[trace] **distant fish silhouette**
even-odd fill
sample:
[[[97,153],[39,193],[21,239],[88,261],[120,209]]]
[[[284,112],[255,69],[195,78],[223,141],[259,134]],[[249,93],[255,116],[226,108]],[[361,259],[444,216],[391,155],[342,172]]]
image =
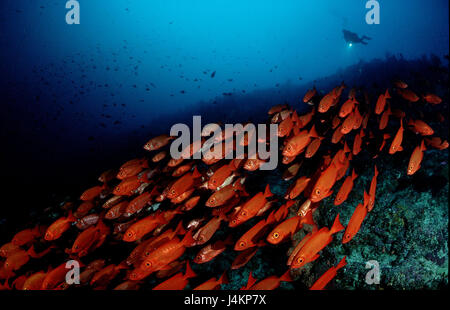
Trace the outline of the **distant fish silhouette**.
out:
[[[212,71],[211,78],[213,78],[215,77],[216,72],[215,70],[213,73]]]

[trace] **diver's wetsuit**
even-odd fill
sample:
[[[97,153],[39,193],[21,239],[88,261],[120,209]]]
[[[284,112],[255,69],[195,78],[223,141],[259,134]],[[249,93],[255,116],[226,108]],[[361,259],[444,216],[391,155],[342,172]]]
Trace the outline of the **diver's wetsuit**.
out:
[[[366,36],[365,35],[360,38],[356,33],[343,29],[344,39],[346,42],[351,43],[360,43],[365,45],[369,44],[363,40],[371,40],[371,38]]]

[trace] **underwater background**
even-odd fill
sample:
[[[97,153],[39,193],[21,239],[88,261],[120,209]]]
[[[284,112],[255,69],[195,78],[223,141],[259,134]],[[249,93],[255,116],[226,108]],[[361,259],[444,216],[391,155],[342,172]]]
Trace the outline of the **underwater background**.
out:
[[[364,86],[376,93],[382,93],[395,77],[403,80],[413,87],[437,93],[444,100],[440,107],[446,121],[432,126],[442,139],[448,139],[448,70],[449,38],[448,1],[380,1],[380,25],[367,25],[365,1],[172,1],[80,0],[81,16],[79,25],[67,25],[65,1],[3,0],[0,4],[0,100],[1,173],[0,244],[7,242],[14,233],[41,220],[62,217],[60,204],[77,198],[86,189],[95,185],[99,174],[112,167],[118,167],[127,160],[145,155],[142,147],[149,138],[167,132],[174,123],[192,124],[192,115],[201,115],[203,124],[213,121],[232,123],[250,121],[265,122],[270,106],[287,103],[302,113],[308,107],[301,100],[308,89],[315,86],[323,95],[344,81],[347,86]],[[377,206],[364,223],[354,243],[348,245],[332,244],[323,251],[321,261],[300,271],[301,281],[282,283],[282,288],[307,288],[343,255],[347,255],[347,267],[328,288],[345,289],[435,289],[448,287],[448,150],[427,150],[420,172],[411,178],[404,171],[410,156],[377,158],[380,174],[377,193]],[[280,275],[285,268],[285,257],[276,253],[287,252],[291,245],[287,243],[278,248],[262,248],[243,269],[230,275],[230,283],[223,288],[237,289],[245,285],[250,271],[258,279],[274,274]],[[362,171],[348,200],[339,209],[343,223],[349,219],[353,209],[342,207],[357,205],[363,187],[373,177],[372,167]],[[192,266],[196,274],[215,275],[235,258],[230,249],[221,256],[203,266]],[[260,191],[269,182],[273,193],[282,196],[290,184],[280,180],[280,171],[274,171],[255,186]],[[315,217],[319,226],[330,226],[336,214],[330,198],[324,202]],[[380,285],[365,284],[366,261],[377,259],[382,269]],[[371,38],[367,44],[350,44],[343,39],[343,28]]]

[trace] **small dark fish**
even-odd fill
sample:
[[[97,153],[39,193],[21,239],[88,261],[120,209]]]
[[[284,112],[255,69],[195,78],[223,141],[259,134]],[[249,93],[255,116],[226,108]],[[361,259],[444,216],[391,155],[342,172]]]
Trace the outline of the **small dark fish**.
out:
[[[213,73],[212,71],[211,78],[213,78],[215,77],[216,72],[215,70]]]

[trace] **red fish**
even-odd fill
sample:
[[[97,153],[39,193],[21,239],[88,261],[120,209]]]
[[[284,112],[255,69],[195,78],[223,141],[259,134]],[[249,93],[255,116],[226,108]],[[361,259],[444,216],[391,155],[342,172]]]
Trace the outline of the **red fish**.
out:
[[[448,141],[444,140],[444,142],[441,138],[437,137],[432,137],[434,138],[425,138],[425,140],[426,144],[433,147],[434,148],[441,150],[448,148],[449,144]]]
[[[336,196],[334,203],[334,205],[338,205],[342,204],[346,199],[347,201],[348,196],[351,191],[353,187],[354,181],[356,179],[357,175],[354,170],[353,168],[352,175],[347,176],[339,191]]]
[[[349,133],[353,128],[355,124],[356,119],[356,115],[355,112],[351,112],[345,119],[340,127],[341,134],[343,134],[344,135]]]
[[[362,138],[365,136],[363,128],[361,128],[360,132],[357,134],[355,136],[352,149],[352,154],[356,156],[357,155],[361,152]]]
[[[224,183],[225,180],[230,176],[232,172],[236,170],[236,168],[233,161],[230,162],[230,163],[221,167],[217,170],[215,172],[212,176],[208,181],[208,188],[212,190],[215,190]]]
[[[305,153],[305,158],[309,158],[313,157],[318,150],[321,144],[321,142],[324,138],[322,137],[318,137],[320,138],[315,138],[307,147]]]
[[[214,290],[219,289],[221,285],[226,284],[228,283],[228,279],[225,271],[219,278],[219,279],[214,278],[214,277],[199,285],[192,290]]]
[[[380,119],[379,125],[379,129],[382,130],[384,130],[386,127],[389,121],[389,117],[392,113],[390,108],[388,105],[388,107],[383,113]]]
[[[171,199],[176,197],[180,195],[188,190],[192,187],[194,186],[194,181],[202,176],[198,171],[196,167],[195,167],[193,172],[190,174],[186,174],[177,180],[170,188],[167,195],[167,198]]]
[[[185,274],[179,273],[175,275],[163,282],[154,287],[153,290],[182,290],[186,287],[188,283],[188,279],[196,276],[195,272],[193,271],[189,265],[189,261],[186,264],[186,270]]]
[[[375,114],[379,115],[380,114],[384,111],[384,108],[386,103],[386,99],[390,99],[391,97],[388,91],[388,89],[386,89],[385,93],[380,95],[378,98],[375,109]]]
[[[285,197],[289,198],[290,199],[294,199],[300,195],[305,189],[308,185],[311,180],[311,179],[304,176],[302,176],[296,180],[288,190],[288,192]]]
[[[24,283],[22,287],[22,290],[41,290],[42,286],[42,283],[46,277],[47,274],[45,272],[41,271],[36,273],[35,273],[28,277],[26,281]]]
[[[151,139],[144,145],[144,149],[148,151],[152,151],[157,150],[167,145],[171,140],[175,138],[164,134],[159,136],[158,136]]]
[[[152,191],[153,192],[145,192],[142,194],[136,197],[132,200],[130,201],[125,210],[125,214],[131,215],[138,212],[143,209],[146,205],[150,204],[151,201],[153,197],[152,197],[156,190],[156,186]]]
[[[416,102],[420,99],[414,92],[409,89],[405,89],[399,88],[401,89],[397,89],[397,93],[402,97],[408,101],[411,102]]]
[[[240,251],[233,261],[231,267],[232,270],[238,269],[246,265],[256,253],[258,251],[258,247],[256,245],[255,247],[249,248],[243,251]]]
[[[208,262],[212,260],[223,252],[226,248],[226,246],[233,243],[231,236],[229,236],[225,241],[219,240],[215,243],[209,244],[201,249],[197,254],[194,259],[194,262],[198,264],[202,264]]]
[[[80,200],[87,201],[93,200],[95,198],[100,195],[100,194],[103,190],[107,188],[108,187],[104,184],[100,186],[95,186],[84,191],[82,195],[80,196]]]
[[[368,211],[367,207],[368,207],[370,196],[364,190],[364,203],[362,204],[358,204],[353,213],[348,223],[345,231],[343,235],[342,243],[344,244],[349,242],[357,233],[359,231],[363,221],[367,215]]]
[[[442,99],[438,96],[434,94],[426,94],[428,95],[424,95],[422,98],[427,102],[434,105],[439,104],[442,102]]]
[[[273,290],[279,287],[281,282],[289,282],[293,280],[291,276],[290,275],[290,270],[287,270],[281,277],[273,276],[268,277],[254,284],[248,288],[246,289],[249,290]]]
[[[320,100],[318,108],[318,112],[323,113],[327,112],[330,108],[331,107],[336,105],[339,100],[339,99],[334,91],[332,91],[327,94]]]
[[[323,290],[326,286],[336,275],[339,269],[343,268],[347,263],[346,262],[346,256],[344,256],[342,260],[334,267],[332,267],[323,274],[310,288],[310,290]]]
[[[341,107],[338,116],[342,118],[343,118],[350,114],[353,110],[357,101],[349,98],[348,100],[344,102],[344,103]]]
[[[416,133],[421,134],[419,135],[426,136],[433,135],[434,133],[433,129],[427,124],[424,122],[420,120],[415,120],[410,119],[408,122],[408,127],[412,127],[412,130]]]
[[[48,241],[59,239],[64,232],[68,230],[73,222],[77,221],[77,219],[73,216],[71,211],[69,211],[69,213],[67,217],[62,217],[57,220],[49,226],[45,234],[44,239]]]
[[[221,212],[218,217],[214,217],[196,232],[193,237],[194,240],[196,245],[200,245],[205,243],[211,239],[211,238],[219,228],[222,221],[226,219],[224,212]]]
[[[403,130],[402,118],[400,121],[400,127],[395,136],[393,140],[389,150],[389,154],[393,154],[397,152],[398,151],[402,151],[403,149],[401,145],[403,138],[403,134],[404,128]]]
[[[163,243],[148,255],[148,256],[142,263],[138,269],[139,270],[135,276],[129,280],[139,280],[142,276],[144,277],[155,271],[161,270],[165,266],[179,258],[185,251],[187,246],[192,245],[195,241],[192,236],[192,233],[189,231],[181,241],[176,237],[170,240]]]
[[[229,223],[229,227],[234,227],[239,225],[253,217],[256,216],[259,211],[263,208],[267,201],[266,198],[270,197],[273,195],[270,190],[269,185],[267,184],[264,192],[265,193],[261,192],[257,194],[245,203],[239,211],[232,219]]]
[[[144,157],[144,159],[137,159],[129,161],[121,166],[118,173],[116,177],[121,180],[125,179],[129,177],[137,175],[140,172],[144,169],[149,167],[147,161]]]
[[[424,140],[422,140],[421,144],[415,148],[410,158],[409,165],[408,163],[407,173],[408,175],[412,175],[417,172],[420,167],[421,162],[423,158],[423,153],[426,149],[424,144]]]
[[[148,183],[149,181],[148,176],[147,178],[147,173],[143,173],[143,174],[138,175],[126,178],[127,179],[122,180],[122,182],[114,188],[113,193],[114,195],[121,196],[130,196],[136,193],[137,189],[141,186],[142,183]]]
[[[211,195],[208,199],[205,204],[208,207],[218,207],[223,205],[227,202],[232,198],[237,196],[239,191],[244,191],[244,189],[241,182],[239,180],[233,184],[230,184],[217,191]]]
[[[312,225],[314,226],[315,224],[312,216],[312,212],[308,212],[305,216],[295,216],[288,219],[282,222],[275,227],[269,234],[266,239],[269,243],[274,244],[278,244],[295,234],[298,230],[302,228],[304,224]]]
[[[335,183],[337,179],[337,175],[340,168],[344,165],[338,161],[336,163],[332,163],[320,176],[314,186],[310,199],[313,202],[317,202],[331,195],[333,192],[331,189]]]
[[[373,209],[375,200],[376,190],[377,182],[378,170],[376,164],[374,167],[374,175],[371,181],[369,192],[369,200],[367,208],[369,212]]]
[[[122,239],[127,242],[132,242],[137,240],[141,238],[145,235],[149,233],[159,226],[159,225],[167,223],[167,221],[164,217],[164,214],[160,212],[157,212],[138,221],[130,226],[125,233]]]
[[[308,90],[303,99],[303,102],[306,103],[311,104],[312,97],[313,98],[316,94],[317,92],[315,87],[312,88],[314,89]]]
[[[332,235],[344,229],[342,225],[339,220],[339,213],[336,217],[331,229],[324,227],[317,231],[312,234],[309,238],[304,244],[302,248],[298,250],[290,266],[292,268],[299,268],[303,266],[307,263],[311,262],[315,260],[319,257],[318,253],[330,243],[333,239]]]
[[[234,251],[243,251],[249,248],[255,247],[256,246],[260,246],[264,244],[263,242],[264,236],[271,224],[275,221],[273,214],[272,212],[267,218],[260,221],[243,234],[236,243],[234,247]]]
[[[312,138],[317,138],[319,137],[315,129],[315,128],[314,124],[309,132],[305,130],[287,140],[287,142],[284,148],[282,153],[284,156],[288,156],[290,157],[295,156],[301,153],[307,146],[311,141]]]
[[[42,227],[38,226],[35,227],[30,229],[26,229],[19,232],[15,234],[11,241],[12,244],[16,246],[21,246],[26,245],[31,243],[37,238],[41,237],[42,233]]]

